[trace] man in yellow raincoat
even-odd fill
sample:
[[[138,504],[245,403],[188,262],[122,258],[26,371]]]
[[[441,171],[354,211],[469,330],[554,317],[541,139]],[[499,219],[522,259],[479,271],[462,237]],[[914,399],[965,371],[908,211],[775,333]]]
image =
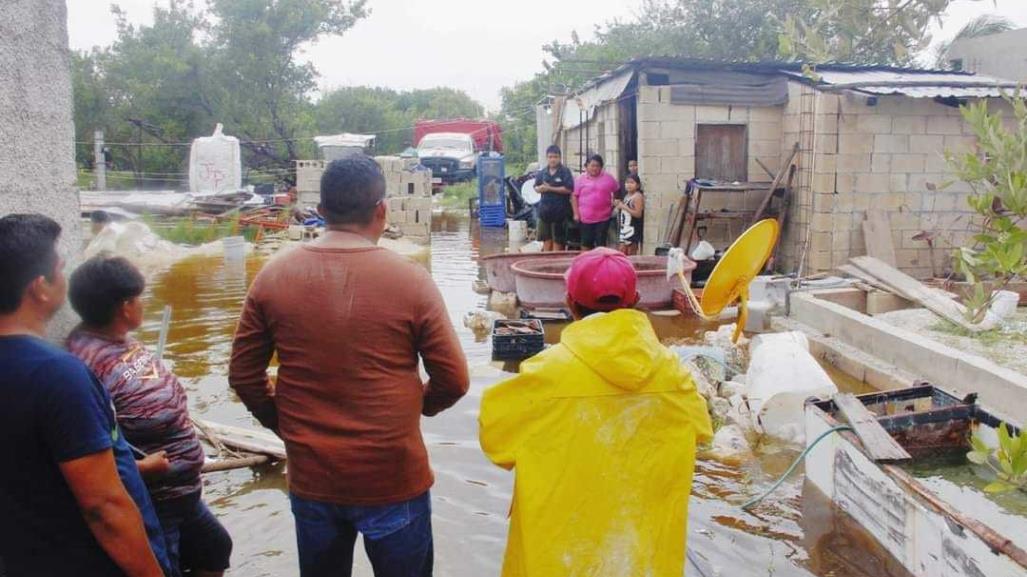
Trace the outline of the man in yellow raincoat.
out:
[[[681,577],[684,573],[687,509],[695,463],[696,444],[710,439],[712,432],[706,405],[677,356],[660,343],[646,315],[632,309],[638,300],[635,271],[628,259],[616,251],[602,248],[578,255],[567,274],[568,302],[576,321],[563,331],[560,344],[523,363],[519,375],[485,391],[480,412],[480,443],[487,456],[499,466],[517,471],[508,542],[503,570],[503,577]]]

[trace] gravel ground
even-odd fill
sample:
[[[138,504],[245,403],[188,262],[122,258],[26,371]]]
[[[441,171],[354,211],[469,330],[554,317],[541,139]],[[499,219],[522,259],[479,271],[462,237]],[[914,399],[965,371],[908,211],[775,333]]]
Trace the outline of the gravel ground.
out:
[[[924,309],[909,309],[880,314],[875,317],[895,326],[898,326],[957,349],[984,357],[1003,366],[1027,375],[1027,310],[1023,307],[1000,328],[974,337],[967,336],[964,332]]]

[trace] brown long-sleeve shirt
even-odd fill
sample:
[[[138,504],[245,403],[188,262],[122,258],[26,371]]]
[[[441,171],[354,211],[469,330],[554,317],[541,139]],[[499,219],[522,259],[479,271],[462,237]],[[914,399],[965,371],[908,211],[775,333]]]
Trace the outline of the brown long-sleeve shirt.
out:
[[[287,446],[290,491],[303,498],[347,505],[383,505],[408,500],[426,492],[434,482],[420,428],[420,415],[431,416],[453,405],[469,388],[468,366],[438,289],[425,269],[387,250],[372,247],[343,249],[304,245],[273,259],[259,272],[249,290],[233,344],[229,376],[230,385],[262,424],[277,431]],[[268,391],[267,368],[274,352],[280,365],[273,397]],[[430,381],[422,383],[418,360],[422,359]]]

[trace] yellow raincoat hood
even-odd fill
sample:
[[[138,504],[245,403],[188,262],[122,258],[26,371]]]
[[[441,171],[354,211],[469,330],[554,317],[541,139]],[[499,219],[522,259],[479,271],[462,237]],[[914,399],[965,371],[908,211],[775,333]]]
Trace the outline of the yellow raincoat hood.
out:
[[[480,414],[480,443],[486,455],[498,465],[517,470],[509,538],[503,571],[504,577],[602,576],[680,577],[683,573],[688,498],[694,469],[696,444],[712,436],[706,405],[675,354],[660,344],[646,315],[631,309],[586,318],[565,328],[559,344],[523,363],[519,375],[485,391]]]

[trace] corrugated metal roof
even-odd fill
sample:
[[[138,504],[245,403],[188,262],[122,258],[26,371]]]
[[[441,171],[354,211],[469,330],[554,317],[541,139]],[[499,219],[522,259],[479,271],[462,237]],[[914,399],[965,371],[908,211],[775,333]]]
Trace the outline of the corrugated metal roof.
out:
[[[1016,82],[986,75],[957,72],[910,70],[846,70],[817,68],[815,82],[818,87],[830,90],[850,89],[877,95],[888,95],[897,94],[915,98],[960,98],[997,97],[1016,89]],[[790,71],[781,71],[796,79],[811,80],[800,72]]]
[[[611,75],[602,82],[595,84],[572,97],[568,98],[563,109],[562,122],[564,129],[572,129],[593,118],[596,108],[610,102],[615,101],[621,97],[634,77],[634,70],[626,70],[619,73]]]
[[[650,68],[669,68],[681,70],[713,70],[760,73],[779,73],[795,80],[810,83],[824,90],[856,90],[867,93],[881,95],[899,94],[914,98],[960,98],[997,97],[1016,88],[1016,81],[962,71],[927,70],[886,66],[829,63],[816,66],[817,81],[803,74],[803,63],[791,62],[732,62],[682,58],[640,58],[628,62],[588,82],[577,94],[581,95],[592,92],[614,80],[620,80],[625,73]],[[575,110],[574,117],[575,125],[577,116]]]

